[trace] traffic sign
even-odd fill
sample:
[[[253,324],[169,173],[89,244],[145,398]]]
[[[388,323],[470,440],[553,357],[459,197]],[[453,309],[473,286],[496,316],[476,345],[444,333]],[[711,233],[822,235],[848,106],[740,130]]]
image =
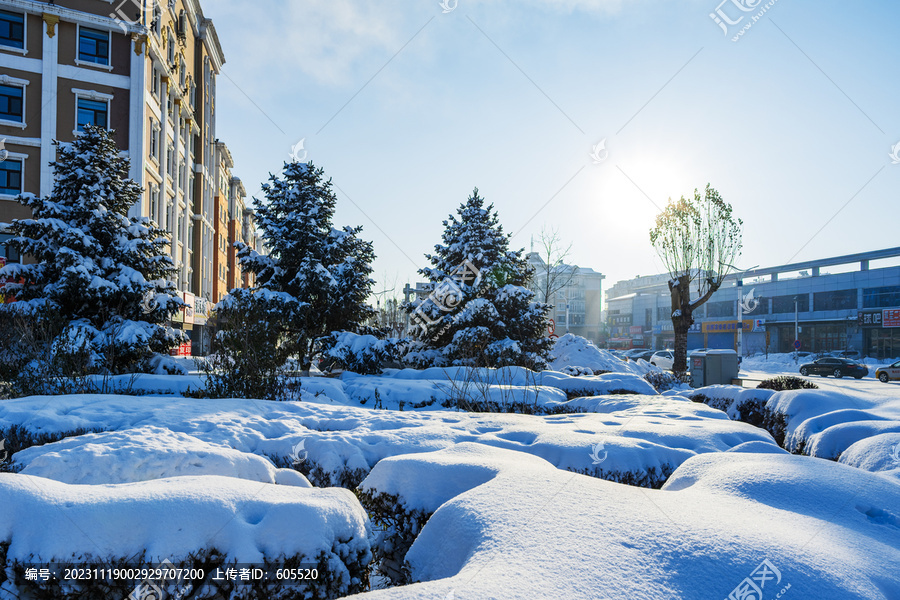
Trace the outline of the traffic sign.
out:
[[[801,344],[800,340],[795,340],[793,346],[795,350],[800,350],[801,346]]]
[[[555,320],[551,319],[550,319],[548,323],[548,334],[552,337],[555,333]]]
[[[559,339],[559,336],[555,334],[551,334],[550,333],[549,338],[554,340]]]

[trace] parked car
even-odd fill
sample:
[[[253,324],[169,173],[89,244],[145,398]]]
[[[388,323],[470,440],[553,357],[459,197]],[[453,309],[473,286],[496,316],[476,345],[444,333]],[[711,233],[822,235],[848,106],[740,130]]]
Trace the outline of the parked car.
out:
[[[656,351],[651,357],[649,362],[653,365],[665,370],[671,370],[674,363],[674,351],[670,350]]]
[[[852,360],[859,360],[860,356],[859,352],[854,350],[844,350],[840,351],[834,351],[826,353],[824,356],[828,356],[840,358],[844,358]]]
[[[641,360],[649,361],[652,356],[654,352],[652,350],[640,349],[632,349],[627,352],[626,355],[629,359],[634,361]]]
[[[860,379],[868,374],[868,367],[845,358],[829,357],[822,357],[810,363],[804,364],[799,369],[800,374],[804,376],[813,375],[820,375],[824,377],[832,375],[836,378],[841,378],[846,375]]]
[[[617,350],[611,349],[612,350],[608,350],[611,354],[617,358],[621,359],[625,359],[626,357],[625,352],[621,350]]]
[[[890,365],[877,368],[875,375],[881,382],[886,383],[892,380],[900,380],[900,360]]]

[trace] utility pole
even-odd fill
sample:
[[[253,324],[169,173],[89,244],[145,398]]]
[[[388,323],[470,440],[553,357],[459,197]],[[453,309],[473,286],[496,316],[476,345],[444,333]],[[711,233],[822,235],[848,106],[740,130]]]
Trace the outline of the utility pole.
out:
[[[742,358],[743,310],[743,304],[744,300],[743,293],[743,280],[738,278],[737,283],[738,298],[737,313],[737,351],[739,364]]]

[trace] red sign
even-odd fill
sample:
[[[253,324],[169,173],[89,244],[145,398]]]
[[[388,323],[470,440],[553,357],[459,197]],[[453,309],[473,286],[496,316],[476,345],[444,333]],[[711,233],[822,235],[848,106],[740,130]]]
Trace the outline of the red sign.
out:
[[[639,335],[643,333],[643,328],[640,326],[631,326],[630,329],[630,333],[633,335]]]
[[[882,326],[886,328],[895,327],[900,327],[900,309],[886,309],[883,311],[882,322]]]
[[[169,355],[177,357],[191,357],[191,342],[189,341],[169,350]]]

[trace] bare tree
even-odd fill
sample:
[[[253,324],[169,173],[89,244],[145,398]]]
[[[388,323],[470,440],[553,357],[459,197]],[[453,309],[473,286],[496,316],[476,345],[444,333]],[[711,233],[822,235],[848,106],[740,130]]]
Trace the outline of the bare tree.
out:
[[[672,312],[671,316],[675,334],[675,357],[673,372],[687,371],[686,352],[688,331],[694,322],[693,312],[707,301],[719,289],[742,250],[742,220],[732,216],[732,207],[720,197],[719,193],[708,184],[702,197],[697,189],[692,199],[670,200],[664,211],[657,216],[655,227],[650,232],[650,240],[668,270]],[[698,297],[691,299],[691,287],[697,289]]]
[[[549,229],[545,227],[541,231],[539,238],[539,255],[542,263],[537,267],[533,282],[533,289],[538,295],[539,300],[545,303],[554,303],[557,292],[569,286],[577,272],[577,267],[567,265],[566,260],[570,255],[572,247],[571,243],[565,246],[557,229]]]

